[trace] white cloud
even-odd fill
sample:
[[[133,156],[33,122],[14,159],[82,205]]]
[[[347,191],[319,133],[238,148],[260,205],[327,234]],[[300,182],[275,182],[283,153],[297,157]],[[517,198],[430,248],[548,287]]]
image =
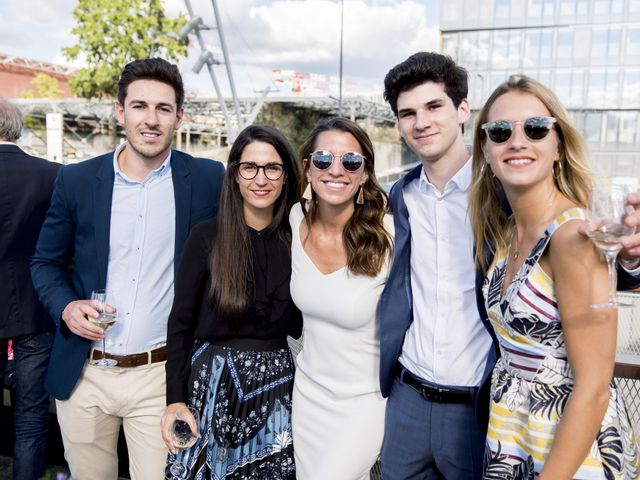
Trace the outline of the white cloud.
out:
[[[340,31],[340,1],[332,0],[217,0],[236,82],[243,96],[271,84],[271,68],[277,68],[329,75],[338,75]],[[385,73],[394,65],[418,50],[434,50],[439,48],[439,32],[435,24],[438,18],[430,18],[427,6],[436,4],[437,0],[344,0],[344,37],[343,52],[345,77],[354,79],[364,88],[381,85]],[[60,50],[75,43],[70,31],[74,24],[72,12],[77,0],[16,0],[0,2],[0,13],[4,26],[0,34],[0,52],[69,65]],[[198,76],[189,72],[200,51],[192,34],[189,56],[182,65],[187,86],[213,96],[213,87],[205,68]],[[211,0],[190,0],[195,14],[201,15],[207,25],[215,25]],[[163,0],[168,16],[188,15],[184,0]],[[206,43],[218,59],[223,59],[216,30],[203,32]],[[224,92],[228,92],[224,68],[218,65],[215,70]]]
[[[271,2],[246,0],[223,0],[218,3],[234,71],[263,66],[262,83],[268,80],[271,68],[293,69],[303,72],[338,75],[340,39],[340,3],[328,0],[309,0],[305,1],[277,0]],[[418,50],[435,50],[439,48],[439,32],[436,26],[429,26],[425,1],[409,0],[393,1],[349,0],[344,3],[344,39],[343,43],[344,75],[369,84],[381,84],[385,73],[394,65]],[[202,16],[207,24],[214,25],[213,10],[209,0],[193,0],[194,13]],[[222,57],[216,30],[203,33],[210,48],[218,58]],[[188,65],[192,64],[199,53],[199,48],[192,48]],[[180,10],[177,0],[168,0],[176,10]],[[192,45],[197,46],[194,39]]]

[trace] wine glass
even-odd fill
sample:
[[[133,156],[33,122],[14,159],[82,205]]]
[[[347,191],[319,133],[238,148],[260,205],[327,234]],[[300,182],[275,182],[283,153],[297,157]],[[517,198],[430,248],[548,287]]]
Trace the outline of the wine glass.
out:
[[[198,432],[199,416],[198,412],[195,408],[185,406],[177,410],[175,418],[171,426],[172,445],[181,450],[186,450],[194,445],[198,437],[196,432]],[[186,468],[178,458],[180,454],[176,454],[170,468],[171,474],[175,477],[180,477],[185,474]]]
[[[98,290],[93,290],[91,296],[91,305],[100,315],[96,318],[87,315],[88,320],[101,328],[105,331],[114,325],[117,320],[117,314],[115,306],[116,305],[115,296],[113,292],[109,290],[100,289]],[[105,359],[105,336],[102,337],[102,358],[92,364],[95,366],[108,368],[117,365],[117,361],[113,359]]]
[[[605,256],[608,267],[610,288],[608,302],[590,305],[594,308],[608,308],[629,307],[633,305],[620,302],[617,297],[617,283],[616,260],[618,254],[622,247],[621,242],[622,238],[635,233],[635,228],[626,226],[623,221],[626,214],[633,212],[633,207],[627,205],[627,198],[630,193],[638,190],[638,178],[626,177],[613,177],[599,180],[594,185],[589,198],[588,219],[588,236]]]

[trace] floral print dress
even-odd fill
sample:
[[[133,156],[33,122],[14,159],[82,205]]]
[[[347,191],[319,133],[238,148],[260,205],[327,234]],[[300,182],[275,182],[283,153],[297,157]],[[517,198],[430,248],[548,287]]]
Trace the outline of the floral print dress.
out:
[[[487,275],[483,288],[487,311],[500,343],[501,357],[494,368],[491,389],[491,410],[485,455],[484,478],[505,480],[534,479],[542,468],[552,444],[556,429],[573,388],[573,376],[567,357],[561,322],[552,281],[538,264],[555,230],[566,222],[585,218],[584,210],[574,208],[562,213],[548,227],[506,289],[504,298],[500,299],[507,263],[506,254],[498,255]],[[640,479],[640,461],[636,442],[622,396],[612,380],[608,407],[599,431],[589,453],[574,476],[579,479]]]

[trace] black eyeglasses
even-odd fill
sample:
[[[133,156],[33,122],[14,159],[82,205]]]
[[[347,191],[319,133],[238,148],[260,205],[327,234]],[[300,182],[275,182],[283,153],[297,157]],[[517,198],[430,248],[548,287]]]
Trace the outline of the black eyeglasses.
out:
[[[489,139],[495,143],[503,143],[509,140],[513,134],[514,129],[516,124],[521,124],[524,132],[528,139],[535,141],[544,139],[550,132],[557,120],[553,117],[533,117],[525,120],[517,121],[497,120],[497,121],[485,123],[481,127],[486,133]]]
[[[252,180],[257,176],[260,169],[262,169],[267,179],[274,181],[280,179],[284,172],[284,168],[282,164],[274,163],[269,163],[265,165],[258,165],[252,162],[243,162],[239,163],[238,170],[241,177],[247,180]]]
[[[347,152],[341,155],[334,155],[332,152],[324,150],[321,150],[311,153],[310,158],[311,161],[316,168],[320,170],[326,170],[331,166],[335,158],[340,157],[343,168],[350,172],[356,172],[362,167],[365,157],[359,153],[353,152]]]

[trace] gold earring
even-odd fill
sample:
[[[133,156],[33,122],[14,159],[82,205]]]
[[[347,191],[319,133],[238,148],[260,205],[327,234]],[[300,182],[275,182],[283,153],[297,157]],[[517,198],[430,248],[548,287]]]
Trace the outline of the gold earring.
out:
[[[303,199],[310,201],[312,200],[312,190],[311,183],[307,178],[308,182],[307,185],[302,196]]]
[[[364,203],[364,184],[361,184],[359,190],[356,200],[356,204],[361,205],[365,204]]]
[[[561,178],[562,174],[562,164],[561,160],[558,160],[554,162],[553,169],[553,175],[554,179],[558,180]]]

